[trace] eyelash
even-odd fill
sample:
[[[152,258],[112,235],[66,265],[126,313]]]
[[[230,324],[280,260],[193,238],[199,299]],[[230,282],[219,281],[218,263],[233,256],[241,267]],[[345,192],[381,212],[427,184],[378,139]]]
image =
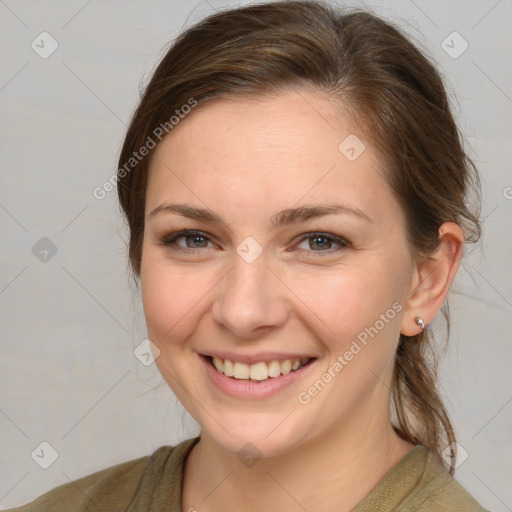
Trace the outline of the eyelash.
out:
[[[316,257],[321,256],[324,254],[331,254],[351,247],[351,243],[346,239],[329,233],[319,232],[312,232],[301,235],[298,245],[305,240],[312,239],[323,238],[339,245],[338,248],[322,250],[317,251],[313,250],[299,249],[310,253],[307,257]],[[194,253],[201,249],[206,249],[209,247],[199,248],[186,248],[176,245],[176,240],[183,237],[190,236],[199,236],[211,242],[209,237],[205,232],[194,230],[179,230],[168,234],[159,242],[172,250],[189,254]]]

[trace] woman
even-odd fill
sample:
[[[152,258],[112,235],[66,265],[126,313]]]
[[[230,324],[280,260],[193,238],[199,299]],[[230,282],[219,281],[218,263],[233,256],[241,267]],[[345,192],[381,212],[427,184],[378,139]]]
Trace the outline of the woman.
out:
[[[387,511],[482,511],[482,507],[452,478],[456,445],[452,427],[436,387],[429,357],[429,325],[442,308],[461,260],[463,244],[479,238],[478,215],[466,207],[468,193],[479,182],[475,167],[464,152],[440,76],[430,62],[395,27],[365,11],[338,11],[316,2],[276,2],[216,13],[180,35],[158,66],[129,127],[119,161],[118,196],[130,228],[129,255],[133,271],[140,280],[147,327],[156,363],[164,379],[201,427],[201,435],[172,448],[163,446],[150,456],[121,464],[57,488],[18,510],[228,511],[232,510]]]

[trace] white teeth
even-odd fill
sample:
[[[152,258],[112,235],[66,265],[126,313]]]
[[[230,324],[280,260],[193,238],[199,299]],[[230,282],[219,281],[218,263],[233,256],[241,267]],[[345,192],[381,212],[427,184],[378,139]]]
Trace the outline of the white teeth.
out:
[[[254,380],[263,380],[267,379],[269,375],[268,368],[265,362],[259,362],[259,363],[251,365],[250,368],[250,378]]]
[[[287,374],[291,372],[292,364],[291,360],[286,360],[281,363],[281,373],[283,374]]]
[[[238,379],[249,379],[250,375],[250,369],[248,365],[243,363],[238,362],[234,362],[234,377]]]
[[[269,377],[278,377],[280,374],[281,370],[281,366],[279,362],[274,360],[269,363],[268,368],[268,373]]]
[[[223,372],[224,370],[224,365],[223,361],[219,358],[218,357],[214,357],[213,359],[213,363],[216,368],[219,372]]]
[[[224,367],[223,372],[226,376],[233,377],[234,375],[234,365],[232,361],[226,359],[225,361],[224,359]]]
[[[268,363],[263,361],[250,365],[239,362],[234,362],[230,360],[213,357],[212,360],[214,367],[221,373],[229,377],[233,377],[236,379],[249,379],[257,381],[261,381],[287,374],[298,369],[309,361],[309,358],[305,358],[290,360],[290,359],[282,361],[273,360]]]

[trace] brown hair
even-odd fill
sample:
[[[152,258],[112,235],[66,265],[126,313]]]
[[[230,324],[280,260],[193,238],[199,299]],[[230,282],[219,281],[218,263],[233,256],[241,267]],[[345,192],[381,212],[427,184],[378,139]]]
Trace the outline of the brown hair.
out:
[[[224,96],[268,94],[293,87],[309,87],[335,99],[350,112],[351,119],[378,148],[388,171],[388,180],[403,209],[407,224],[407,237],[412,250],[427,255],[438,246],[438,228],[446,221],[456,222],[464,229],[467,241],[476,241],[480,233],[478,216],[467,208],[465,201],[471,189],[479,192],[478,172],[463,148],[462,138],[455,124],[441,77],[429,60],[397,27],[364,10],[334,8],[316,1],[286,1],[248,6],[215,13],[184,32],[175,41],[153,74],[129,127],[119,160],[118,185],[119,200],[130,227],[129,256],[134,275],[140,275],[146,188],[151,155],[135,162],[128,172],[125,163],[158,132],[157,127],[165,126],[170,133],[169,119],[193,100],[198,105],[207,100]],[[395,408],[395,429],[401,437],[415,444],[424,444],[441,458],[443,449],[455,441],[454,432],[436,385],[436,361],[431,352],[431,338],[428,330],[416,336],[401,336],[396,356],[391,395]],[[452,450],[452,463],[446,467],[452,474],[455,454]]]

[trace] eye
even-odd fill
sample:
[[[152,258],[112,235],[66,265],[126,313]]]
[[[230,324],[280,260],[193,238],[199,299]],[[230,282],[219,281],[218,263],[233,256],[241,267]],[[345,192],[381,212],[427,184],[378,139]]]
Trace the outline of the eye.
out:
[[[315,233],[309,233],[302,236],[301,241],[296,247],[296,249],[305,250],[311,252],[328,252],[330,253],[348,248],[352,245],[347,240],[341,237],[327,233],[317,232]]]
[[[161,240],[161,244],[186,250],[188,249],[192,250],[197,249],[207,248],[209,243],[211,242],[208,236],[203,232],[191,230],[182,230],[170,234]]]
[[[320,256],[320,253],[326,253],[330,254],[351,247],[350,242],[343,238],[329,233],[317,232],[302,235],[299,244],[288,250],[300,250],[311,253],[310,255]],[[213,243],[208,235],[202,231],[192,230],[178,230],[167,235],[159,242],[162,244],[174,250],[178,250],[186,252],[192,252],[213,247]]]

